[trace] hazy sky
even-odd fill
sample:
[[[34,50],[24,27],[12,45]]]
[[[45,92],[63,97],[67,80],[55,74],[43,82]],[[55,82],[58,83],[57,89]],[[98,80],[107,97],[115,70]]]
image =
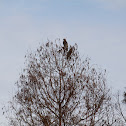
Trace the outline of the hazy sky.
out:
[[[24,57],[28,50],[33,50],[41,43],[45,42],[47,39],[54,40],[57,38],[67,38],[68,42],[73,45],[74,43],[78,44],[81,55],[87,56],[91,58],[91,62],[98,65],[101,69],[107,69],[108,81],[108,85],[112,87],[115,91],[119,90],[123,90],[126,85],[126,0],[0,0],[0,102],[0,109],[3,104],[6,101],[11,98],[14,90],[14,84],[18,78],[21,71],[24,65]],[[2,111],[0,110],[0,122],[4,120],[1,115]]]

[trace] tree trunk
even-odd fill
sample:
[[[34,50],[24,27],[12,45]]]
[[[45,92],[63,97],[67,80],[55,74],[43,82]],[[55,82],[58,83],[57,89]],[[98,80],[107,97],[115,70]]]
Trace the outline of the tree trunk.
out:
[[[61,126],[61,103],[59,103],[59,126]]]

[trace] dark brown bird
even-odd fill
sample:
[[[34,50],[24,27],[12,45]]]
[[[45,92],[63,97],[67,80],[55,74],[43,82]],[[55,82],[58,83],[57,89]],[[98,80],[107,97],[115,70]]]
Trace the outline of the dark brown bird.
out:
[[[66,40],[67,39],[63,39],[63,43],[64,47],[63,46],[64,51],[68,51],[68,44]]]
[[[71,47],[69,51],[67,53],[67,59],[70,59],[71,53],[72,55],[73,48]]]

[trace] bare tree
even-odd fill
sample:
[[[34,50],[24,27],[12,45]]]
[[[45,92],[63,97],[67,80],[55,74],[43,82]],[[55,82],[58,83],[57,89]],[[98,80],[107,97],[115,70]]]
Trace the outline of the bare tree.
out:
[[[116,95],[116,99],[115,97],[116,101],[115,99],[115,105],[116,113],[118,116],[121,123],[123,123],[123,125],[126,125],[126,111],[125,107],[126,99],[126,92],[124,92],[123,96],[123,100],[121,101],[122,98],[121,97],[119,91]]]
[[[13,114],[9,117],[10,121],[10,125],[17,126],[77,126],[89,126],[102,125],[104,120],[104,124],[108,125],[107,121],[107,117],[110,105],[111,98],[109,95],[109,91],[106,86],[105,72],[97,70],[97,69],[89,64],[89,58],[87,58],[82,62],[77,49],[77,43],[73,46],[65,45],[66,39],[64,39],[63,44],[64,44],[64,48],[59,44],[51,42],[50,41],[45,44],[41,45],[34,53],[31,53],[26,56],[26,67],[21,74],[19,79],[16,84],[18,89],[14,96],[12,101],[10,102],[10,106]],[[112,125],[115,121],[109,121]],[[57,41],[60,42],[60,40]]]

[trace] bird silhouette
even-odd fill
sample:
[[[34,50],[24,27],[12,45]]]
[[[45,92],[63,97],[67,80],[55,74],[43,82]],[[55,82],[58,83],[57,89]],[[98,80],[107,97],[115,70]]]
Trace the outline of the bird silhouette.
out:
[[[67,59],[68,59],[72,58],[70,57],[72,53],[73,49],[72,46],[69,51],[67,53]]]
[[[63,39],[63,43],[64,47],[63,46],[64,52],[68,51],[68,44],[66,40],[67,39]]]

